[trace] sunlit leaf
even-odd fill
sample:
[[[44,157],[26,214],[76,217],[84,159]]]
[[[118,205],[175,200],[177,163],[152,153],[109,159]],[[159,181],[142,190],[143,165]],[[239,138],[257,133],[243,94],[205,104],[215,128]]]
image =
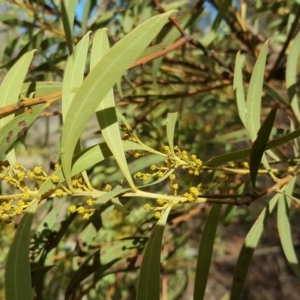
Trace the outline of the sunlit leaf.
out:
[[[17,104],[22,86],[23,83],[34,54],[35,50],[30,52],[23,55],[13,66],[9,71],[3,80],[0,87],[0,108],[10,104]],[[14,148],[8,154],[8,159],[11,165],[16,161],[15,157]],[[7,122],[13,118],[13,115],[9,115],[0,119],[0,128]]]
[[[111,89],[104,98],[101,102],[96,109],[96,114],[99,125],[100,126],[102,135],[118,164],[122,172],[132,188],[134,188],[134,184],[131,177],[126,159],[124,152],[120,131],[116,113],[115,102],[114,98],[113,89]],[[98,30],[95,36],[95,40],[93,44],[91,56],[91,70],[109,50],[109,43],[107,35],[105,30]],[[96,53],[98,56],[97,58]]]
[[[168,113],[167,122],[167,137],[170,149],[173,154],[174,154],[174,135],[176,123],[178,113],[176,112],[172,113]]]
[[[234,79],[233,85],[236,97],[238,112],[241,120],[245,127],[246,128],[247,128],[246,123],[246,104],[244,92],[243,79],[242,69],[240,52],[238,52],[236,58],[235,62]]]
[[[300,51],[300,32],[299,32],[294,40],[289,54],[287,58],[286,77],[286,85],[288,93],[290,104],[296,117],[299,123],[300,119],[300,113],[298,99],[296,91],[297,80],[298,68],[298,59]]]
[[[253,142],[256,138],[257,133],[260,127],[261,96],[263,84],[265,64],[268,50],[268,40],[263,46],[253,69],[248,91],[247,95],[246,106],[246,125],[251,139]]]
[[[296,275],[300,278],[300,270],[299,263],[294,247],[293,242],[293,238],[291,232],[291,228],[289,212],[290,211],[291,199],[285,195],[281,195],[278,202],[277,218],[278,230],[282,247],[288,262]],[[288,195],[292,195],[294,186],[295,185],[296,177],[293,177],[286,187],[285,193]]]
[[[100,103],[109,91],[135,59],[137,58],[159,31],[166,22],[171,13],[166,13],[152,18],[135,29],[115,45],[101,60],[91,71],[76,94],[69,109],[64,125],[62,135],[62,168],[69,187],[71,187],[71,170],[72,158],[75,147],[80,135],[86,124]]]
[[[65,71],[63,83],[62,96],[62,110],[63,118],[65,119],[69,108],[73,99],[75,95],[73,91],[74,89],[79,88],[83,81],[86,61],[87,53],[89,45],[89,38],[90,32],[88,32],[79,42],[76,46],[71,56],[69,57]]]

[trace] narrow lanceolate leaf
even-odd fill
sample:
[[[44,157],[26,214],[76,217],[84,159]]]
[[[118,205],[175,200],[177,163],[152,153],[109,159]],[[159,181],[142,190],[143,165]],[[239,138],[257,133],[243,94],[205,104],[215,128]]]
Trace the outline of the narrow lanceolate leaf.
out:
[[[86,124],[101,102],[113,86],[127,69],[142,52],[158,33],[167,21],[172,12],[168,12],[154,17],[145,22],[139,26],[117,43],[99,62],[91,71],[79,89],[74,98],[68,111],[64,125],[62,135],[62,166],[65,177],[69,186],[71,186],[71,170],[72,158],[76,144]]]
[[[11,104],[16,104],[19,99],[19,95],[26,75],[34,54],[35,50],[30,52],[23,55],[9,71],[3,80],[0,87],[0,108]],[[13,118],[13,116],[8,116],[0,119],[0,127],[4,124],[9,120]]]
[[[124,151],[118,122],[113,91],[112,88],[106,95],[96,109],[96,114],[99,125],[101,129],[102,135],[118,164],[122,172],[132,188],[135,189],[135,185],[134,184],[129,170]],[[96,34],[92,49],[91,58],[91,69],[100,61],[109,50],[109,43],[107,35],[105,30],[99,30]]]
[[[219,218],[222,206],[223,205],[215,204],[212,207],[208,217],[205,223],[204,230],[203,230],[200,244],[198,253],[198,257],[195,277],[194,294],[194,299],[204,299],[205,290],[207,282],[209,270],[211,263],[211,259],[213,251],[213,247]]]
[[[107,38],[107,30],[105,27],[104,29],[100,29],[96,31],[93,41],[91,52],[90,65],[90,70],[92,70],[102,58],[109,50],[109,44]]]
[[[251,149],[244,149],[246,150],[237,151],[225,154],[220,155],[212,158],[205,162],[203,165],[208,166],[220,164],[248,157],[251,153]],[[265,149],[268,150],[279,146],[299,137],[300,135],[300,129],[298,129],[294,131],[288,134],[287,134],[281,138],[272,141],[268,143],[267,144]]]
[[[83,81],[84,76],[84,72],[86,61],[87,53],[89,45],[89,36],[90,32],[88,32],[80,41],[76,46],[71,56],[69,57],[65,71],[63,83],[62,96],[62,110],[63,118],[65,119],[68,110],[73,98],[75,95],[74,89],[79,88]]]
[[[47,104],[39,104],[28,110],[24,113],[16,117],[8,122],[0,128],[0,160],[3,160],[3,157],[5,154],[14,143],[24,135],[26,131],[30,126],[38,117],[42,111],[43,111],[47,108]]]
[[[246,103],[245,99],[243,81],[242,66],[240,52],[238,52],[236,58],[235,62],[234,79],[233,85],[237,103],[237,105],[239,116],[244,126],[247,128],[246,121]]]
[[[65,33],[66,41],[69,51],[70,55],[72,53],[73,49],[73,30],[75,15],[75,11],[78,1],[79,0],[62,0],[61,3],[61,16],[64,29]]]
[[[279,106],[277,103],[271,110],[258,132],[257,137],[252,146],[250,158],[250,176],[253,188],[255,191],[255,184],[258,171],[264,151],[266,150],[266,146],[270,136],[276,115],[277,110]]]
[[[174,135],[176,123],[177,118],[178,114],[179,113],[176,112],[172,113],[168,113],[167,120],[167,137],[170,149],[173,154],[174,154]]]
[[[139,276],[137,294],[136,300],[160,300],[160,262],[162,242],[165,225],[172,206],[168,206],[160,219],[155,226],[152,232],[148,242],[144,253]]]
[[[281,195],[278,203],[277,218],[278,229],[279,235],[284,252],[288,262],[296,275],[300,278],[300,270],[299,263],[293,244],[293,238],[291,234],[291,226],[289,218],[289,213],[291,201],[290,195],[291,197],[296,179],[295,176],[289,183],[286,189],[286,195]]]
[[[5,270],[5,291],[7,300],[31,300],[33,299],[31,283],[30,265],[29,258],[29,252],[30,232],[33,219],[37,206],[37,200],[27,211],[23,217],[17,229],[14,240],[11,246],[7,259]]]
[[[231,300],[241,299],[241,295],[245,281],[251,261],[254,251],[257,246],[264,229],[266,221],[273,210],[275,206],[278,201],[280,195],[276,194],[270,201],[260,214],[253,226],[252,226],[245,239],[245,241],[240,252],[238,260],[236,266],[233,281],[231,292]]]
[[[0,88],[0,107],[3,107],[12,104],[18,103],[19,97],[20,92],[31,62],[34,54],[35,50],[30,52],[23,55],[14,65],[9,71],[2,82]],[[7,155],[7,158],[11,166],[16,160],[14,150],[13,148]],[[0,128],[6,123],[15,117],[12,114],[0,119]]]
[[[260,127],[260,118],[261,96],[262,91],[264,76],[264,72],[266,59],[268,48],[268,40],[263,46],[254,67],[251,78],[247,95],[246,106],[246,127],[249,132],[250,137],[253,142],[256,138],[257,133]]]
[[[290,104],[297,119],[300,123],[300,113],[298,99],[296,91],[297,82],[298,66],[298,60],[300,49],[300,32],[299,32],[294,40],[289,54],[287,59],[286,76],[286,85],[288,93]]]

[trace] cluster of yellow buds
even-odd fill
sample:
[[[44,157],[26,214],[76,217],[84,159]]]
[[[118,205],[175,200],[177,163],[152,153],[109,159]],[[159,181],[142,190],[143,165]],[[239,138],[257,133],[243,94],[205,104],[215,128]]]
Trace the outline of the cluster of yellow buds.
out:
[[[192,203],[196,201],[198,196],[200,195],[200,192],[198,188],[196,187],[190,187],[188,192],[184,193],[184,197],[186,197],[188,201]]]
[[[93,207],[95,202],[96,201],[90,198],[86,200],[86,205],[81,205],[77,207],[74,205],[69,206],[68,210],[69,208],[70,213],[74,213],[76,212],[81,215],[84,220],[88,220],[93,214],[95,211],[95,209]]]
[[[4,196],[0,196],[0,221],[8,223],[12,221],[15,216],[23,214],[26,210],[35,200],[37,191],[41,184],[43,184],[48,177],[47,177],[41,166],[37,166],[32,170],[27,170],[25,167],[18,163],[15,163],[11,169],[8,165],[1,165],[0,180],[1,180],[7,183],[7,184],[20,191],[20,193]],[[35,186],[31,189],[29,184],[24,180],[35,181]]]
[[[68,209],[70,213],[74,213],[76,212],[81,215],[84,220],[88,220],[94,213],[97,210],[94,208],[95,200],[91,198],[88,198],[86,201],[85,205],[80,205],[78,206],[71,204]],[[110,192],[112,190],[112,186],[108,184],[107,184],[104,189],[106,192]],[[81,185],[82,184],[82,180],[80,176],[78,179],[78,181]],[[78,188],[78,185],[75,186]],[[84,190],[86,188],[85,186]]]
[[[134,176],[135,179],[139,179],[145,181],[149,180],[149,179],[157,177],[157,178],[161,178],[167,173],[168,169],[169,168],[163,167],[159,167],[155,165],[151,165],[150,168],[153,172],[154,173],[147,173],[137,172]]]

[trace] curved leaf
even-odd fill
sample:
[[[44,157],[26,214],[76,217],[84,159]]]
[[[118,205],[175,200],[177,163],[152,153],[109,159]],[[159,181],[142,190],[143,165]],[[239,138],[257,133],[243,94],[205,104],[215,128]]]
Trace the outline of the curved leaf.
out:
[[[79,88],[83,81],[85,67],[88,48],[89,46],[89,38],[90,32],[88,32],[79,42],[76,46],[71,56],[69,57],[65,71],[63,83],[62,96],[62,110],[63,118],[65,119],[73,98],[74,98],[75,94],[73,91],[74,89]]]
[[[35,50],[25,54],[17,61],[9,71],[2,82],[0,88],[0,107],[6,106],[10,104],[14,104],[18,103],[19,95],[26,75],[34,54]],[[16,161],[15,156],[13,148],[8,155],[8,159],[11,165]],[[9,115],[0,119],[0,127],[10,120],[15,116]]]
[[[241,299],[241,295],[246,277],[251,261],[254,251],[257,246],[264,229],[266,221],[273,210],[278,201],[280,194],[276,194],[269,202],[260,214],[248,233],[239,255],[235,270],[231,292],[231,300]]]
[[[260,119],[261,97],[262,89],[263,85],[265,64],[268,50],[268,41],[266,41],[262,48],[254,67],[251,78],[247,95],[246,106],[246,117],[245,115],[246,123],[246,127],[249,132],[252,141],[255,141],[257,133],[260,127]]]
[[[117,161],[122,172],[132,188],[134,187],[134,185],[128,166],[124,152],[117,116],[114,97],[113,90],[112,88],[104,98],[101,102],[96,109],[96,114],[99,125],[101,129],[102,135],[113,155],[116,161]],[[98,62],[109,50],[109,43],[107,35],[106,30],[102,30],[97,32],[95,37],[96,39],[93,44],[91,56],[91,70]]]
[[[236,97],[238,112],[241,120],[245,127],[246,129],[246,116],[245,118],[246,110],[246,104],[244,92],[243,79],[242,69],[240,52],[238,52],[236,56],[235,65],[234,76],[234,80],[233,84],[234,90]]]
[[[156,16],[147,21],[135,29],[116,44],[101,60],[93,69],[89,74],[76,94],[69,109],[64,125],[62,136],[62,168],[69,187],[71,187],[71,170],[72,158],[75,147],[80,135],[86,124],[100,103],[112,87],[131,64],[141,53],[156,35],[167,21],[172,12]]]
[[[172,113],[168,113],[167,120],[167,137],[170,149],[173,154],[174,154],[174,135],[176,123],[177,118],[178,114],[179,113],[176,112]]]
[[[137,300],[160,300],[160,261],[162,242],[165,225],[169,214],[171,210],[171,205],[169,205],[164,212],[160,219],[155,226],[152,232],[148,242],[144,253],[139,275],[137,293]]]
[[[300,278],[300,270],[299,263],[293,244],[293,238],[291,234],[291,227],[289,217],[290,204],[291,200],[287,195],[292,195],[293,190],[296,179],[294,176],[286,188],[286,195],[282,195],[281,195],[278,203],[277,218],[278,230],[280,239],[286,258],[296,275]]]
[[[277,110],[279,106],[277,103],[271,110],[261,127],[258,132],[257,137],[252,146],[250,158],[250,166],[249,164],[251,183],[252,181],[252,186],[254,190],[256,189],[255,182],[256,184],[256,179],[259,168],[263,154],[266,149],[266,146],[270,136],[276,115]]]
[[[289,54],[287,58],[286,77],[286,85],[288,92],[289,99],[291,107],[292,108],[294,113],[297,118],[298,122],[300,122],[300,113],[298,99],[296,91],[298,68],[298,59],[300,50],[300,32],[299,32],[294,40]]]
[[[248,157],[251,153],[251,149],[249,148],[247,149],[233,152],[216,156],[210,159],[203,164],[203,165],[208,166],[225,163],[227,162],[234,161],[239,159]],[[265,150],[268,150],[279,146],[299,137],[300,135],[300,129],[298,129],[280,138],[267,143]]]
[[[5,291],[7,300],[32,300],[33,298],[32,292],[30,271],[29,254],[29,247],[31,226],[33,221],[34,215],[38,205],[37,199],[26,212],[21,221],[17,229],[14,240],[10,248],[6,264],[5,273]]]
[[[223,205],[215,204],[212,207],[203,229],[201,240],[199,247],[197,263],[196,271],[195,275],[194,294],[194,299],[204,299],[205,290],[207,282],[209,270],[211,263],[211,259],[213,251],[213,248],[216,232],[217,227],[222,206]]]

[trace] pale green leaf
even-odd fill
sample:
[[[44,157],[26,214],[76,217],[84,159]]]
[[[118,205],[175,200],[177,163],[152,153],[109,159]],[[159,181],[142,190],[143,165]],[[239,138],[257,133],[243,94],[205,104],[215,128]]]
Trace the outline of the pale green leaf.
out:
[[[169,146],[172,153],[174,154],[174,135],[176,123],[177,118],[178,114],[179,113],[176,112],[172,113],[168,113],[167,120],[167,137]]]
[[[298,99],[296,92],[297,79],[298,69],[298,59],[300,51],[300,32],[299,32],[294,40],[289,54],[287,58],[286,77],[286,85],[288,93],[290,104],[296,117],[297,117],[298,122],[300,122],[300,113]]]
[[[65,119],[69,108],[72,101],[75,95],[73,91],[74,89],[79,88],[83,81],[86,61],[89,44],[89,38],[90,32],[88,32],[80,41],[76,46],[71,56],[69,57],[65,71],[63,82],[62,97],[62,111],[63,119]]]
[[[12,104],[18,103],[19,97],[20,92],[27,73],[33,57],[35,50],[30,52],[23,55],[13,66],[9,71],[3,80],[0,87],[0,107],[3,107]],[[11,166],[16,160],[14,150],[15,149],[11,149],[7,155],[7,158]],[[12,114],[7,116],[0,119],[0,128],[6,123],[15,117]]]
[[[265,65],[268,49],[268,41],[266,41],[262,48],[254,67],[251,78],[247,95],[246,106],[246,128],[248,129],[251,140],[254,141],[256,138],[257,133],[260,127],[260,119],[261,101],[261,97],[264,78],[264,73]]]
[[[62,135],[62,168],[69,187],[71,187],[71,170],[72,158],[76,144],[86,124],[98,106],[113,86],[127,69],[141,53],[156,35],[167,21],[170,13],[166,13],[154,17],[144,23],[135,29],[116,44],[99,62],[91,71],[76,94],[69,109],[64,125]]]
[[[237,105],[239,116],[244,126],[247,128],[246,123],[246,103],[245,99],[243,82],[242,65],[240,53],[238,51],[235,62],[234,79],[233,85],[237,103]]]
[[[133,189],[135,188],[133,181],[130,174],[124,151],[116,113],[115,102],[114,98],[113,89],[111,89],[104,98],[101,102],[96,109],[96,114],[99,125],[101,129],[102,135],[118,164],[125,177]],[[92,70],[95,66],[103,57],[109,50],[109,43],[107,35],[105,30],[99,30],[95,35],[96,40],[93,44],[91,58],[91,68]],[[98,57],[94,54],[97,53]]]
[[[293,238],[291,232],[291,227],[289,213],[290,209],[290,205],[291,199],[287,197],[292,194],[296,179],[296,175],[288,184],[285,191],[288,196],[285,195],[281,195],[278,202],[277,219],[278,229],[279,235],[283,250],[285,254],[286,258],[296,275],[300,278],[300,270],[299,263],[293,244]]]
[[[247,149],[230,153],[219,155],[210,159],[203,164],[207,166],[213,165],[220,164],[232,161],[235,161],[239,159],[245,158],[249,156],[251,152],[251,149]],[[268,150],[277,147],[290,141],[300,136],[300,129],[298,129],[278,139],[272,141],[268,143],[267,144],[265,149]]]

